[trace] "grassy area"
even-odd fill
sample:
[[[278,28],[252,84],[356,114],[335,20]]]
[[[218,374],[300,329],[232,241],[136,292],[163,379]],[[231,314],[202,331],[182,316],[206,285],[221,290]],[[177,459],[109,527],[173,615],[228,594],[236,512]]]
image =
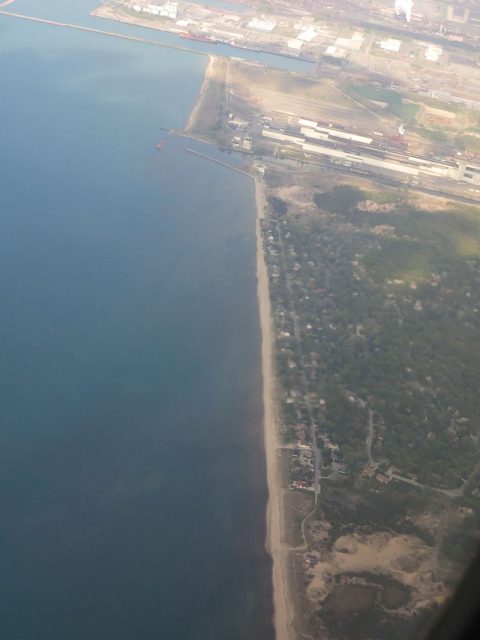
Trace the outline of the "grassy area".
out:
[[[464,134],[457,135],[455,139],[455,144],[458,149],[471,152],[473,153],[480,154],[480,138],[476,135],[470,135],[467,133],[462,133]]]
[[[372,201],[379,205],[396,204],[400,204],[402,198],[397,194],[392,191],[364,191],[363,193],[364,199]]]
[[[396,227],[397,238],[386,240],[381,248],[366,257],[365,262],[372,277],[378,282],[390,279],[398,279],[410,283],[431,278],[432,273],[443,269],[446,260],[458,258],[480,258],[480,210],[458,209],[456,211],[436,213],[413,211],[398,215],[391,222]]]
[[[373,196],[395,206],[366,210],[359,204],[373,195],[344,184],[314,196],[320,216],[303,218],[290,206],[286,214],[273,213],[284,236],[283,242],[296,310],[304,327],[303,352],[312,356],[311,392],[321,394],[327,409],[314,411],[315,419],[340,446],[342,459],[355,470],[365,463],[366,413],[348,398],[350,391],[367,400],[378,416],[377,432],[383,435],[375,456],[384,457],[404,471],[417,475],[422,482],[449,487],[459,486],[478,455],[471,439],[477,437],[476,416],[480,414],[480,399],[477,388],[480,377],[480,363],[471,346],[480,343],[480,209],[451,205],[440,211],[417,210],[396,199],[397,194]],[[288,301],[285,295],[285,281],[281,278],[271,282],[274,307],[282,310],[280,329],[287,332],[279,372],[286,389],[302,390],[298,364],[291,370],[289,363],[297,357],[289,342],[292,330],[288,317]],[[303,410],[300,393],[283,416],[286,423],[297,423]],[[274,266],[278,258],[278,248],[274,243],[268,259]]]
[[[389,280],[398,280],[408,284],[428,279],[437,266],[434,252],[427,248],[419,247],[417,243],[406,240],[391,240],[381,249],[368,255],[364,262],[371,277],[377,282],[383,282]]]
[[[451,500],[443,494],[396,481],[388,482],[388,469],[436,489],[459,488],[479,459],[480,363],[475,347],[480,341],[480,209],[450,203],[435,210],[418,210],[396,191],[364,191],[347,183],[314,194],[318,213],[296,211],[293,202],[286,209],[270,197],[269,215],[263,225],[277,348],[276,357],[282,427],[293,441],[309,439],[308,420],[315,420],[322,462],[322,498],[307,530],[325,559],[340,537],[381,531],[417,539],[418,556],[435,559],[428,580],[432,589],[422,596],[422,607],[404,618],[405,628],[385,610],[406,603],[412,594],[385,577],[386,570],[343,571],[332,575],[330,594],[318,603],[316,615],[339,637],[366,640],[381,632],[391,639],[411,634],[410,625],[419,625],[442,584],[449,580],[450,568],[468,560],[478,540],[480,499],[472,495],[472,488],[480,486],[480,472],[471,480],[464,499]],[[338,462],[345,466],[338,475],[328,473]],[[370,454],[379,467],[369,476]],[[326,437],[339,448],[334,455],[326,445]],[[438,555],[431,554],[428,548],[438,544]],[[372,425],[371,448],[366,437]]]
[[[448,141],[448,136],[442,129],[436,128],[432,128],[420,127],[418,130],[419,134],[426,139],[431,141],[435,143],[444,143]]]
[[[391,90],[381,89],[366,85],[358,85],[356,84],[347,86],[347,92],[357,99],[363,99],[363,101],[376,102],[381,102],[386,104],[385,111],[395,117],[410,125],[415,123],[417,114],[420,108],[418,104],[405,101],[401,94]],[[368,104],[369,108],[375,109],[375,104]]]

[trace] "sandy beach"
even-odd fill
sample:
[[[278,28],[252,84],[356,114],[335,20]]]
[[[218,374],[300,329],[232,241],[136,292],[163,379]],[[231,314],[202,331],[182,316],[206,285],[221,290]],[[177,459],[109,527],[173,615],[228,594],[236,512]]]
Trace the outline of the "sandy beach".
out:
[[[184,133],[188,134],[191,133],[194,127],[199,113],[202,108],[205,96],[210,80],[212,77],[216,60],[215,56],[209,54],[209,60],[205,72],[204,77],[197,99],[184,128]]]
[[[277,457],[278,443],[275,398],[275,379],[273,367],[273,340],[268,281],[261,230],[261,223],[265,210],[265,201],[264,186],[261,177],[255,177],[255,194],[257,213],[256,229],[257,241],[257,261],[258,299],[262,339],[262,365],[264,420],[264,436],[269,497],[267,507],[267,532],[266,547],[273,560],[273,580],[274,622],[277,640],[292,640],[293,611],[288,592],[288,551],[283,543],[284,517],[281,476]]]
[[[265,187],[261,175],[250,175],[255,183],[257,270],[257,292],[261,331],[261,353],[263,388],[263,400],[264,414],[263,418],[267,479],[269,495],[266,513],[267,532],[266,537],[266,548],[273,560],[273,589],[274,623],[276,634],[276,640],[293,640],[293,609],[289,593],[289,576],[288,559],[290,548],[284,542],[284,515],[282,481],[278,457],[279,447],[277,428],[275,393],[275,378],[273,360],[273,337],[268,280],[261,229],[261,222],[264,217],[266,206]],[[217,58],[211,55],[197,100],[184,129],[184,134],[194,137],[193,132],[198,135],[197,128],[203,129],[205,122],[199,123],[202,118],[202,111],[207,109],[207,95],[211,82],[222,73],[222,69],[216,69]],[[207,137],[208,142],[215,142]]]

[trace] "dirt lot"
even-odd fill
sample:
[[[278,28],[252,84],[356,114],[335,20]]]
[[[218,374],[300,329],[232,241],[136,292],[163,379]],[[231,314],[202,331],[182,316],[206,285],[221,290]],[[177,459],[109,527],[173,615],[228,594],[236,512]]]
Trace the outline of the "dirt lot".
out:
[[[284,116],[295,121],[299,116],[318,121],[329,121],[348,124],[359,129],[381,129],[382,121],[374,114],[370,112],[336,87],[333,81],[326,79],[317,80],[298,76],[284,71],[231,63],[230,70],[229,85],[234,93],[241,95],[260,113]]]
[[[334,587],[336,576],[348,574],[379,574],[393,579],[400,584],[411,589],[411,597],[405,605],[405,610],[412,611],[426,602],[433,600],[441,602],[446,594],[445,588],[435,575],[436,559],[435,550],[414,536],[382,532],[366,535],[355,534],[338,537],[329,554],[325,556],[311,568],[311,580],[307,591],[313,601],[323,601]]]

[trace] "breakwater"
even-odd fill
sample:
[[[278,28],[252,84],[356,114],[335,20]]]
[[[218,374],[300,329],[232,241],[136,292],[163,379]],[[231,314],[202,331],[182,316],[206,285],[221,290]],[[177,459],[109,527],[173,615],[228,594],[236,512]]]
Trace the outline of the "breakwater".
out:
[[[186,52],[195,55],[208,56],[208,53],[203,51],[197,51],[178,45],[168,44],[138,36],[120,33],[97,28],[42,18],[8,11],[0,10],[0,15],[6,16],[27,21],[68,29],[92,33],[115,38],[123,40],[136,42],[152,46]]]

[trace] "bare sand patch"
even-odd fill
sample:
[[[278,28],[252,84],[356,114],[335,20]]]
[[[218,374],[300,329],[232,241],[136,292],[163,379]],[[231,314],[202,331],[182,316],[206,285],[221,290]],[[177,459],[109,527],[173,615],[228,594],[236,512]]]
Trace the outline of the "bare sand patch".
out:
[[[231,63],[230,82],[235,92],[262,114],[279,114],[295,122],[301,117],[319,121],[339,122],[347,120],[356,122],[359,127],[365,127],[370,129],[379,127],[378,118],[363,109],[359,111],[358,104],[336,87],[334,82],[328,79],[316,79],[303,77],[281,70],[270,68],[266,74],[263,68],[250,65]]]
[[[276,191],[276,195],[283,200],[298,208],[312,208],[312,195],[305,188],[299,185],[288,185],[280,187]]]
[[[273,364],[273,335],[271,321],[269,290],[261,229],[261,221],[265,215],[266,201],[263,181],[258,176],[255,180],[255,189],[257,216],[257,267],[258,295],[262,340],[262,359],[264,422],[264,437],[267,467],[267,478],[269,493],[267,508],[267,534],[266,547],[272,557],[273,569],[274,622],[277,640],[292,640],[294,616],[292,601],[289,595],[288,560],[288,550],[283,543],[285,524],[281,470],[278,455],[279,446],[277,428],[275,393],[275,380]]]
[[[452,119],[452,120],[456,118],[456,113],[454,112],[442,109],[430,107],[425,105],[424,108],[426,113],[440,118],[448,119]]]
[[[335,576],[350,574],[375,574],[389,577],[412,589],[410,609],[414,608],[421,603],[444,595],[444,587],[434,579],[433,570],[436,563],[436,553],[434,548],[427,546],[420,538],[410,535],[397,535],[386,531],[367,535],[354,534],[338,538],[329,553],[313,566],[311,572],[312,578],[308,588],[308,595],[315,600],[323,600],[332,590]]]

